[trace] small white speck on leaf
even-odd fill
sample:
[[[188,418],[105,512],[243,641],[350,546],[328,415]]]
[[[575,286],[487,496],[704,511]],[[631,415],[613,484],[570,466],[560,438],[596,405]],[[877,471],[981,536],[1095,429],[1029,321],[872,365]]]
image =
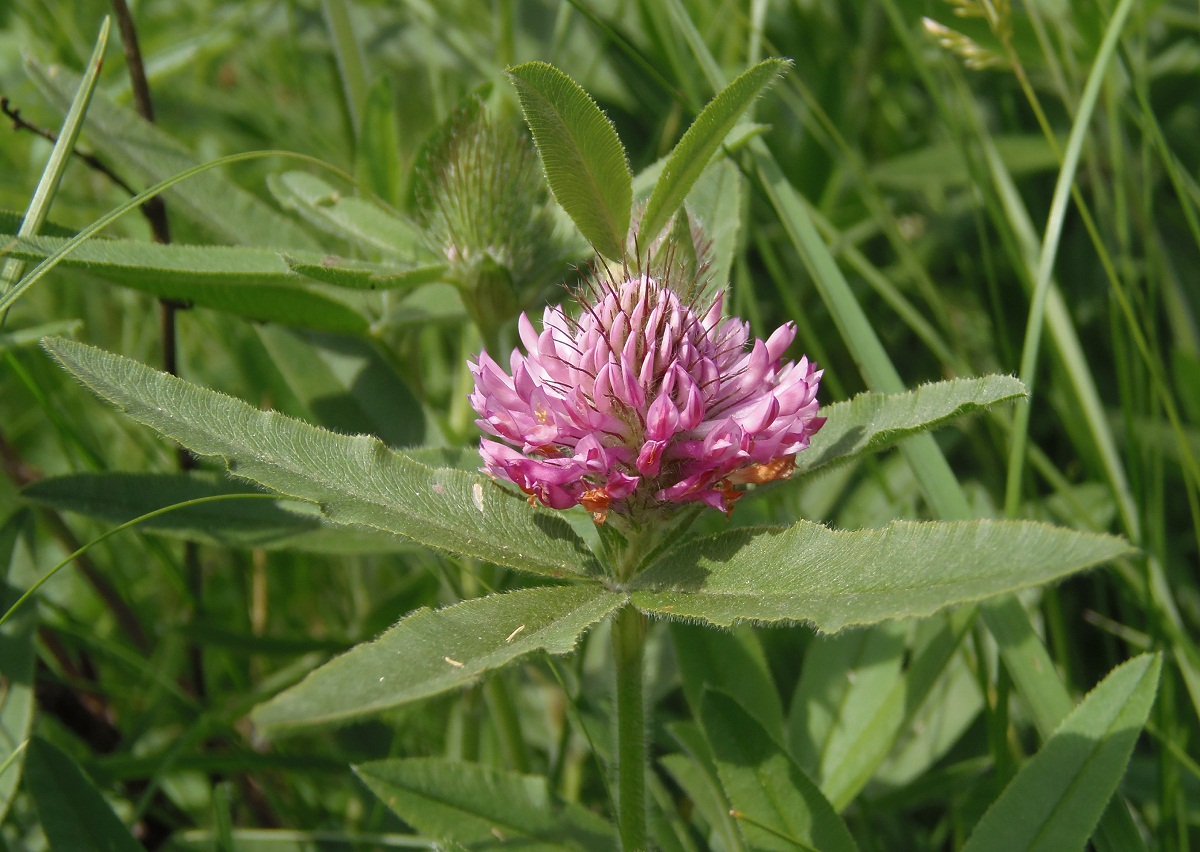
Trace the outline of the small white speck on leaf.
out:
[[[483,492],[483,487],[481,483],[477,482],[472,485],[472,500],[475,506],[480,513],[484,513]]]
[[[522,624],[508,635],[506,639],[506,643],[511,643],[515,637],[525,629],[525,625]]]
[[[464,664],[445,655],[444,659],[447,663],[455,667],[460,668],[464,666]]]

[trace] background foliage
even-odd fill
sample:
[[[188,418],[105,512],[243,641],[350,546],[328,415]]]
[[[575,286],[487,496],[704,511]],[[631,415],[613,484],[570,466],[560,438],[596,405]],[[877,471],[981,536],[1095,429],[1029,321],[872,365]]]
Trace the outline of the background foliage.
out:
[[[767,1],[402,3],[144,1],[134,7],[157,117],[154,128],[137,119],[116,33],[79,141],[137,192],[196,163],[256,149],[297,151],[354,175],[369,191],[359,195],[341,175],[284,157],[242,160],[179,184],[166,198],[172,243],[224,249],[85,248],[17,301],[0,335],[1,561],[8,565],[5,604],[80,544],[145,510],[230,489],[213,466],[182,480],[173,448],[85,393],[34,344],[43,333],[70,333],[150,365],[163,363],[158,297],[178,301],[178,372],[190,381],[340,432],[372,434],[395,446],[434,445],[448,466],[476,439],[464,361],[489,337],[511,344],[512,330],[469,317],[459,292],[499,294],[505,312],[554,301],[589,252],[567,226],[524,213],[554,249],[519,261],[530,286],[513,290],[511,251],[477,264],[450,263],[429,222],[461,236],[459,220],[429,215],[424,165],[437,160],[438,131],[459,105],[480,94],[501,127],[520,126],[518,94],[501,72],[524,61],[550,61],[580,83],[611,117],[629,154],[635,197],[718,88],[764,56],[789,56],[796,64],[754,108],[763,129],[731,155],[745,177],[709,193],[726,226],[733,309],[763,334],[789,318],[800,326],[798,347],[825,366],[824,403],[881,387],[883,367],[853,330],[801,226],[815,223],[903,384],[1017,371],[1033,390],[1027,415],[1001,407],[937,434],[973,515],[1027,517],[1126,536],[1140,554],[1025,600],[1067,692],[1032,678],[1023,638],[1004,634],[1003,606],[821,637],[806,628],[740,626],[721,634],[658,621],[650,635],[651,797],[664,817],[654,837],[682,848],[769,848],[792,827],[757,809],[761,784],[804,775],[794,790],[834,805],[862,849],[959,848],[992,803],[989,826],[1031,801],[1089,817],[1036,766],[1082,758],[1080,778],[1114,777],[1149,848],[1186,849],[1200,840],[1195,742],[1200,726],[1198,455],[1200,451],[1200,221],[1197,9],[1182,2],[1136,3],[1109,54],[1102,45],[1117,4]],[[14,848],[81,842],[52,834],[54,808],[108,808],[89,792],[99,789],[146,845],[174,848],[365,848],[428,843],[461,817],[402,823],[382,801],[417,790],[477,800],[521,771],[530,814],[565,801],[564,819],[606,849],[611,842],[595,815],[611,810],[599,757],[610,752],[608,650],[601,627],[570,657],[536,658],[499,676],[505,688],[447,693],[339,728],[263,742],[246,714],[335,653],[377,636],[406,613],[523,585],[520,576],[369,533],[332,531],[292,504],[251,500],[203,505],[108,539],[41,589],[38,604],[2,626],[0,720],[7,750],[33,725],[20,789],[15,771],[0,772],[1,841]],[[733,526],[809,519],[848,529],[954,514],[910,443],[905,451],[866,458],[739,503]],[[0,8],[0,91],[29,123],[57,130],[108,3],[17,0]],[[130,196],[109,177],[73,160],[39,238],[5,243],[5,255],[33,263]],[[25,129],[1,137],[0,232],[14,234],[51,147]],[[1133,744],[1141,706],[1150,720],[1127,771],[1105,750],[1081,754],[1079,741]],[[134,212],[106,227],[104,236],[150,240],[151,226]],[[1059,162],[1080,157],[1069,205],[1054,213]],[[1078,126],[1096,56],[1108,55],[1090,122]],[[438,755],[479,760],[478,770],[447,771]],[[731,803],[758,821],[742,834],[726,811]],[[822,848],[844,848],[838,826],[825,823]],[[1143,650],[1166,651],[1156,698],[1157,664]]]

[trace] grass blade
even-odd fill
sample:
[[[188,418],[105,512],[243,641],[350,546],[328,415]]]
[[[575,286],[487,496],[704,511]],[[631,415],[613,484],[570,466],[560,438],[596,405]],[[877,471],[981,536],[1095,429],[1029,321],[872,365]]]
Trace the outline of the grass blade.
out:
[[[1078,706],[1014,778],[977,824],[963,852],[1000,852],[1013,849],[1047,852],[1084,848],[1124,772],[1131,753],[1155,700],[1162,663],[1160,654],[1145,654],[1127,661],[1112,671]]]
[[[63,124],[17,234],[23,237],[37,235],[47,216],[53,199],[57,191],[76,141],[82,129],[84,118],[91,102],[102,64],[110,27],[110,19],[106,16],[103,20],[88,66],[70,102]],[[0,272],[0,295],[5,295],[21,276],[25,265],[20,261],[8,259]],[[0,328],[7,314],[7,308],[0,308]]]

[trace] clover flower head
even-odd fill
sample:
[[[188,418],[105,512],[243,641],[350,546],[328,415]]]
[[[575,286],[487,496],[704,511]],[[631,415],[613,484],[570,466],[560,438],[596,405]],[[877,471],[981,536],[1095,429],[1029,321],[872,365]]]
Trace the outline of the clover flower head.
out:
[[[704,307],[693,303],[651,275],[625,273],[620,279],[596,276],[577,298],[581,311],[573,318],[560,307],[546,308],[540,335],[525,313],[519,319],[519,334],[526,353],[513,349],[508,372],[484,351],[471,366],[475,384],[470,400],[485,434],[480,447],[486,473],[515,483],[535,501],[559,510],[582,504],[599,524],[612,512],[640,522],[694,500],[729,513],[745,484],[760,484],[791,475],[795,453],[805,448],[825,419],[817,416],[816,392],[822,372],[806,358],[784,362],[783,354],[796,335],[792,322],[780,327],[766,341],[751,338],[748,322],[722,316],[723,294]]]

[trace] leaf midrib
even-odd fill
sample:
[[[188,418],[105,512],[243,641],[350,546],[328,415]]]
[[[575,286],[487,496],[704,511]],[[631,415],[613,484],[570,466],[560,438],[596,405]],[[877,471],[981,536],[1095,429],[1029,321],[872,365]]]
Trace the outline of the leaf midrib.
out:
[[[313,481],[346,501],[374,507],[387,512],[396,512],[396,507],[372,494],[365,495],[339,487],[338,480],[320,475],[324,468],[307,469],[294,464],[294,457],[289,452],[286,465],[283,459],[259,452],[252,442],[241,441],[239,435],[234,437],[235,450],[241,452],[265,467],[275,467],[298,479]],[[333,520],[319,500],[264,483],[236,471],[239,462],[223,452],[196,449],[203,455],[221,458],[230,474],[238,478],[263,485],[280,494],[317,505],[322,515],[331,523],[346,527],[360,525],[422,544],[427,543],[371,522],[342,523]],[[161,390],[165,386],[160,380],[151,386],[157,410],[165,419],[176,425],[195,430],[202,435],[206,444],[224,444],[224,437],[209,429],[203,420],[194,422],[177,415],[174,409],[162,404]],[[398,514],[407,514],[444,534],[449,532],[472,544],[470,555],[490,560],[476,536],[463,537],[461,528],[444,520],[438,513],[426,513],[413,510]],[[95,374],[105,376],[105,389],[100,394],[144,425],[155,427],[130,411],[124,402],[120,381],[115,381],[111,371],[105,363]],[[375,438],[354,437],[328,433],[336,441],[367,440],[402,462],[432,473],[437,470],[398,453]],[[288,428],[315,428],[280,413],[260,411],[233,397],[225,397],[259,419],[275,417]],[[586,568],[566,562],[552,562],[523,553],[518,554],[524,561],[563,571],[574,577],[586,578]],[[486,543],[506,553],[516,553],[511,546],[503,542],[490,541]],[[72,362],[73,373],[78,362],[57,347],[53,350]],[[134,406],[145,405],[135,397],[130,396]]]

